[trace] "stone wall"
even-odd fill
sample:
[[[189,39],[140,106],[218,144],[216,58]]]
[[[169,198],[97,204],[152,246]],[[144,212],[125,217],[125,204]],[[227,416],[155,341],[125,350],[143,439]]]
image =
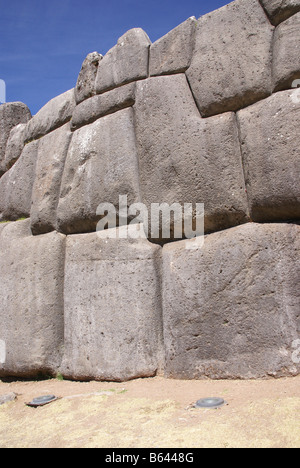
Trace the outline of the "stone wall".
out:
[[[10,103],[0,106],[0,376],[30,376],[61,373],[64,377],[74,379],[124,380],[160,374],[178,378],[256,378],[295,375],[300,372],[300,365],[293,356],[300,336],[300,137],[299,46],[300,0],[238,0],[197,20],[193,16],[153,44],[142,29],[134,29],[124,34],[104,57],[97,52],[89,54],[84,62],[75,87],[50,101],[34,117],[23,103]],[[205,239],[202,249],[188,248],[194,240],[152,239],[151,227],[144,238],[124,238],[122,224],[132,221],[130,213],[126,219],[118,212],[117,240],[95,231],[101,216],[97,210],[100,203],[119,204],[119,195],[127,195],[128,206],[142,203],[148,208],[154,203],[205,203]]]

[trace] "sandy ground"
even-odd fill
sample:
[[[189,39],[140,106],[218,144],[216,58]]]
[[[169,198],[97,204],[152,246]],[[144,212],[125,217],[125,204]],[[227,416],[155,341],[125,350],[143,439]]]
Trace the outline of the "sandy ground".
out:
[[[0,406],[0,448],[270,448],[300,448],[300,377],[276,380],[256,381],[189,381],[167,380],[160,377],[150,379],[140,379],[124,383],[90,382],[86,383],[54,380],[27,382],[0,382],[0,396],[12,392],[19,394],[16,400]],[[203,410],[190,407],[199,399],[212,396],[223,397],[228,404],[217,410]],[[46,406],[34,409],[25,405],[37,396],[53,394],[61,398]]]

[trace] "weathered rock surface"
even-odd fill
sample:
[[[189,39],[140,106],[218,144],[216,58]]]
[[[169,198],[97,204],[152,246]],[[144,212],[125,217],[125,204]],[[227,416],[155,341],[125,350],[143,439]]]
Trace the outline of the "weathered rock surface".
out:
[[[228,111],[235,111],[251,104],[270,95],[272,90],[271,67],[273,28],[270,24],[262,8],[257,0],[236,0],[228,5],[202,17],[198,21],[195,49],[191,65],[186,73],[201,114],[206,117]]]
[[[162,365],[162,332],[161,301],[159,267],[161,248],[153,245],[146,240],[101,240],[95,232],[91,234],[68,236],[67,242],[64,296],[65,300],[65,353],[61,372],[64,376],[79,379],[115,380],[119,381],[155,375]]]
[[[0,180],[0,219],[14,221],[20,218],[30,216],[32,194],[32,190],[35,178],[35,172],[38,148],[38,141],[36,141],[26,144],[19,159],[10,170],[6,172]]]
[[[30,215],[32,233],[36,235],[46,233],[55,230],[56,224],[56,214],[59,198],[61,182],[65,161],[72,134],[70,130],[70,125],[68,123],[40,139],[38,150],[35,181],[32,192],[32,201]]]
[[[150,211],[151,203],[181,203],[205,203],[205,224],[206,232],[222,229],[248,221],[248,211],[237,126],[234,113],[229,113],[207,119],[202,119],[195,104],[184,74],[165,77],[154,77],[137,84],[135,111],[136,117],[136,128],[142,200]]]
[[[97,208],[100,203],[111,203],[117,208],[119,204],[119,195],[127,195],[129,205],[140,201],[138,167],[133,117],[133,109],[125,109],[102,118],[90,125],[81,128],[74,132],[67,157],[62,181],[57,220],[58,229],[65,234],[89,232],[95,231],[96,225],[100,218],[97,214]]]
[[[273,87],[275,91],[292,88],[293,86],[294,80],[299,80],[298,85],[300,82],[300,65],[299,61],[300,41],[300,12],[279,25],[276,29],[274,37],[273,68]]]
[[[300,371],[300,367],[293,363],[291,355],[293,341],[299,337],[299,323],[300,295],[298,286],[300,270],[299,256],[300,252],[300,226],[279,224],[261,225],[251,223],[219,233],[207,236],[203,248],[198,250],[186,250],[186,240],[163,247],[163,286],[164,334],[166,361],[165,373],[167,377],[189,379],[209,377],[214,379],[227,378],[259,378],[269,376],[293,375]]]
[[[151,42],[146,33],[141,28],[136,28],[127,32],[118,40],[117,45],[112,48],[103,58],[99,64],[97,73],[96,84],[96,92],[99,94],[124,84],[141,79],[146,78],[148,74],[149,50]]]
[[[197,21],[195,17],[192,17],[187,20],[151,45],[150,52],[150,76],[183,72],[189,67],[192,57],[194,46]]]
[[[300,0],[260,0],[271,20],[274,25],[277,25],[299,11],[300,11]]]
[[[54,130],[68,122],[71,118],[76,105],[74,94],[74,89],[72,89],[56,97],[47,103],[30,121],[27,126],[26,133],[26,141],[31,141],[39,138]]]
[[[80,72],[78,78],[76,86],[74,91],[75,95],[75,99],[77,104],[94,95],[95,93],[95,82],[99,63],[103,56],[97,52],[89,53],[84,61]]]
[[[60,366],[63,341],[63,275],[64,253],[64,235],[53,233],[42,236],[33,237],[30,232],[30,221],[26,220],[7,224],[0,232],[0,320],[1,324],[0,333],[0,338],[5,344],[6,351],[5,362],[0,364],[0,376],[7,375],[15,376],[32,377],[40,373],[55,373]]]
[[[107,92],[103,94],[94,96],[79,104],[75,109],[72,117],[71,126],[73,130],[81,127],[81,126],[89,124],[102,117],[131,106],[135,103],[135,83],[131,83]]]
[[[299,182],[300,166],[299,149],[300,141],[298,129],[298,123],[300,115],[300,102],[298,90],[291,90],[277,93],[265,100],[238,112],[238,119],[240,126],[241,141],[247,189],[249,200],[251,218],[258,222],[287,220],[300,218],[300,187]]]
[[[19,158],[23,150],[25,143],[25,138],[26,124],[18,124],[11,130],[10,135],[7,142],[4,162],[5,170],[7,170],[11,168]]]
[[[30,111],[26,105],[20,102],[13,102],[0,105],[0,176],[6,171],[5,162],[5,154],[7,142],[9,138],[11,130],[17,125],[22,123],[26,123],[30,120],[31,116]]]

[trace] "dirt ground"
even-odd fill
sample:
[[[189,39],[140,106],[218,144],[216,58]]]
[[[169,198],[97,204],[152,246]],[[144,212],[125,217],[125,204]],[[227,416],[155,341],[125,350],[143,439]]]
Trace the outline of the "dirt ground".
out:
[[[19,395],[16,400],[0,406],[0,448],[300,448],[300,377],[276,380],[256,381],[189,381],[167,380],[160,377],[146,379],[140,379],[124,383],[92,382],[87,383],[53,380],[5,383],[0,381],[0,396],[13,392]],[[222,397],[228,404],[217,410],[204,410],[191,407],[198,399],[211,396]],[[34,408],[25,405],[34,398],[52,393],[60,399],[44,407]]]

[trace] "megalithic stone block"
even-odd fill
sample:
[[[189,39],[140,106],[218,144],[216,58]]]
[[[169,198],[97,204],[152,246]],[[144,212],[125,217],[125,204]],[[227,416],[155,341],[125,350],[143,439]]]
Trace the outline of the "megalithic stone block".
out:
[[[187,250],[187,244],[192,241],[183,241],[163,246],[163,290],[164,338],[166,358],[165,377],[186,379],[209,378],[215,379],[238,378],[263,378],[269,376],[278,377],[299,374],[300,366],[292,360],[293,342],[299,338],[299,326],[300,294],[299,290],[300,264],[300,226],[284,224],[248,224],[206,236],[202,250]]]
[[[23,123],[27,123],[31,118],[31,114],[29,109],[24,103],[18,102],[13,102],[0,105],[0,176],[6,171],[5,160],[5,155],[7,142],[9,138],[11,130],[17,125]]]
[[[95,93],[95,82],[99,63],[103,56],[97,52],[89,53],[83,63],[81,70],[79,74],[76,86],[74,91],[75,93],[75,99],[77,104],[94,95]]]
[[[266,12],[270,18],[272,24],[277,25],[281,22],[286,20],[292,15],[300,11],[300,0],[260,0],[260,1]]]
[[[138,169],[133,114],[133,110],[128,108],[102,118],[90,125],[81,128],[74,132],[66,160],[63,176],[57,214],[57,224],[59,231],[69,234],[95,231],[96,225],[100,218],[97,213],[98,206],[103,203],[112,203],[117,210],[120,195],[126,195],[129,205],[140,201]]]
[[[300,65],[299,60],[300,38],[300,12],[279,25],[276,29],[274,36],[273,63],[273,87],[275,91],[277,91],[299,86],[300,82]]]
[[[150,243],[146,240],[110,239],[100,239],[96,233],[68,236],[67,242],[64,290],[65,320],[65,351],[61,372],[65,377],[83,380],[87,379],[121,381],[142,377],[154,376],[163,367],[162,354],[162,321],[159,271],[161,248]]]
[[[36,114],[34,116],[28,124],[26,129],[26,133],[25,137],[27,142],[37,139],[67,123],[71,118],[76,105],[74,93],[74,89],[72,89],[52,99]]]
[[[181,204],[188,203],[204,203],[205,213],[205,232],[223,229],[248,221],[248,210],[237,125],[235,116],[232,112],[206,119],[200,117],[184,74],[170,76],[154,77],[142,82],[137,83],[135,110],[136,122],[136,130],[142,200],[149,212],[153,203]],[[149,236],[151,230],[149,225]]]
[[[31,235],[29,220],[5,224],[0,232],[0,339],[5,345],[6,354],[4,362],[0,363],[0,376],[34,377],[39,374],[48,374],[55,375],[61,363],[61,355],[63,347],[63,287],[64,265],[64,249],[65,235],[54,233],[35,237]]]
[[[30,216],[32,194],[32,190],[35,178],[35,172],[39,141],[35,141],[25,145],[20,157],[10,170],[6,172],[0,180],[0,219],[14,221],[20,218]]]
[[[118,40],[117,45],[107,52],[99,64],[97,73],[96,84],[96,92],[99,94],[124,84],[148,77],[149,50],[151,42],[146,33],[141,28],[136,28],[127,32]]]
[[[62,176],[66,157],[72,134],[70,130],[70,124],[68,123],[40,139],[39,143],[36,167],[36,175],[32,193],[32,201],[30,214],[31,222],[31,228],[34,235],[47,233],[55,230],[56,224],[56,214],[59,198]]]
[[[202,17],[198,21],[195,49],[191,65],[186,73],[201,114],[205,117],[229,111],[236,111],[270,95],[272,90],[271,64],[272,50],[273,28],[269,22],[262,8],[257,0],[236,0],[228,5]]]
[[[9,138],[7,142],[4,163],[6,171],[11,168],[19,158],[23,150],[25,143],[25,138],[26,124],[19,124],[11,130]]]
[[[300,188],[299,183],[300,165],[299,150],[300,140],[298,128],[298,124],[300,113],[300,94],[298,89],[279,92],[267,99],[237,113],[240,127],[240,132],[245,174],[251,217],[254,221],[260,222],[271,221],[281,221],[293,219],[300,219]]]
[[[151,45],[150,50],[150,76],[176,73],[185,71],[190,65],[194,48],[195,36],[197,24],[197,21],[195,17],[191,17]]]

